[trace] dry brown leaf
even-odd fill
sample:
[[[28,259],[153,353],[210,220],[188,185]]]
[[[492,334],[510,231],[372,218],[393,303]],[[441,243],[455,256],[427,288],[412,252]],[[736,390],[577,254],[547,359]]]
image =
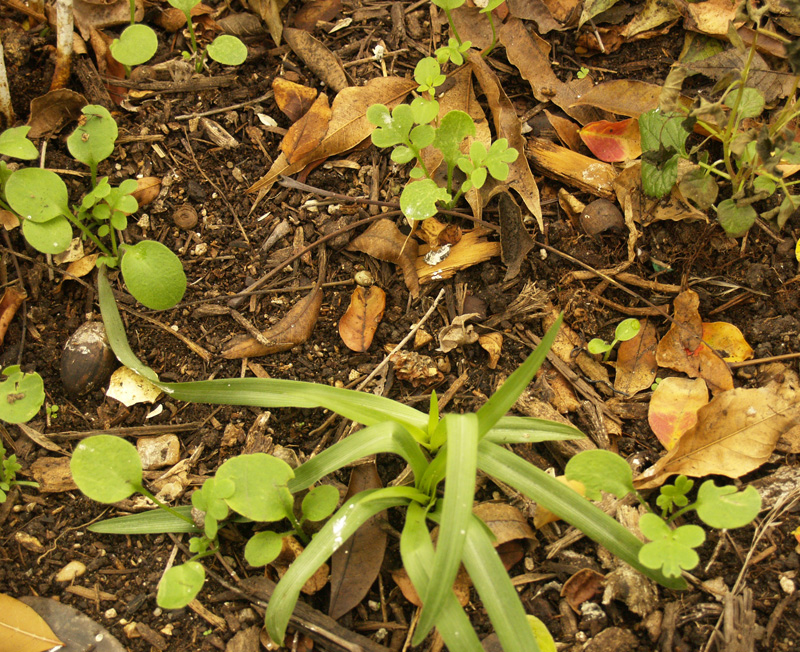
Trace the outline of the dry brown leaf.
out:
[[[579,12],[581,3],[579,2],[562,2],[560,3],[555,0],[547,3],[540,0],[505,0],[511,15],[523,20],[528,20],[536,23],[538,33],[545,34],[554,30],[560,31],[566,28],[555,17],[555,11],[551,12],[547,6],[548,4],[565,6],[566,5],[571,5],[571,10]]]
[[[551,101],[582,125],[602,119],[607,116],[591,107],[576,106],[574,102],[595,85],[589,77],[574,80],[568,84],[561,81],[552,70],[549,57],[535,41],[541,37],[531,35],[523,23],[517,19],[510,19],[499,29],[499,37],[504,46],[510,63],[518,68],[522,77],[530,83],[534,96],[541,102]]]
[[[318,21],[330,21],[341,11],[342,5],[341,0],[311,0],[304,3],[297,11],[294,16],[293,23],[296,28],[312,32],[315,28]]]
[[[281,143],[281,150],[290,164],[305,157],[309,153],[318,147],[327,132],[331,117],[331,110],[328,103],[328,97],[324,94],[320,94],[306,113],[289,128]]]
[[[422,602],[408,575],[404,569],[400,568],[392,572],[392,578],[398,586],[406,599],[415,606],[422,607]],[[454,582],[453,590],[459,602],[462,607],[469,603],[470,597],[470,590],[472,583],[468,574],[462,565],[461,566]]]
[[[737,388],[719,394],[697,412],[697,424],[681,436],[674,447],[652,467],[635,479],[634,483],[637,489],[647,489],[662,486],[671,475],[682,474],[693,477],[720,475],[737,478],[756,469],[768,460],[782,434],[797,424],[800,419],[800,406],[765,388],[744,389]]]
[[[295,83],[280,77],[273,79],[272,87],[275,101],[279,109],[293,122],[298,121],[309,109],[316,99],[317,93],[315,89]]]
[[[317,281],[313,289],[301,300],[293,306],[279,322],[272,327],[262,332],[262,342],[251,336],[238,336],[233,338],[222,354],[226,359],[235,359],[265,355],[285,351],[308,340],[316,324],[323,298],[322,284],[326,267],[323,258],[319,263],[319,273]]]
[[[733,388],[732,373],[723,359],[703,342],[703,324],[698,310],[700,297],[692,290],[685,290],[674,299],[674,321],[667,333],[658,344],[656,355],[658,365],[682,372],[693,378],[703,378],[707,383],[714,394]]]
[[[509,177],[501,182],[489,178],[481,190],[481,200],[484,206],[496,194],[510,187],[520,195],[531,214],[536,218],[539,228],[543,231],[543,222],[538,188],[525,155],[525,141],[521,132],[521,124],[513,105],[503,89],[497,76],[483,59],[476,52],[468,52],[467,59],[485,95],[492,112],[497,138],[507,138],[510,147],[516,148],[519,154],[518,159],[509,165]]]
[[[435,218],[431,217],[421,221],[414,234],[433,248],[448,244],[453,245],[458,243],[461,239],[463,234],[461,227],[454,224],[446,224],[441,222]]]
[[[663,220],[679,221],[686,220],[697,220],[708,221],[707,215],[688,203],[682,196],[676,184],[669,196],[661,199],[655,199],[647,197],[642,190],[641,171],[641,162],[637,161],[624,170],[613,180],[613,186],[619,205],[624,206],[626,201],[630,202],[635,222],[645,224]],[[689,170],[691,165],[688,161],[680,160],[678,164],[678,180]]]
[[[571,186],[609,200],[614,199],[613,183],[618,174],[612,164],[602,162],[575,152],[544,139],[533,137],[528,140],[527,152],[534,166],[544,175]]]
[[[493,544],[496,547],[511,541],[521,539],[535,540],[535,534],[524,514],[518,509],[506,503],[485,502],[474,506],[473,513],[481,519],[493,533],[495,537]]]
[[[45,137],[50,137],[60,132],[63,127],[76,120],[82,115],[80,110],[89,103],[82,94],[67,89],[51,90],[44,95],[34,98],[30,103],[30,114],[27,125],[31,127],[27,137],[34,139]]]
[[[399,265],[403,272],[405,283],[412,297],[416,297],[419,292],[419,281],[415,264],[418,251],[418,245],[416,241],[402,234],[394,223],[387,219],[381,219],[372,224],[365,232],[358,236],[346,248],[351,251],[360,251],[380,260],[393,263]]]
[[[582,568],[571,576],[564,584],[561,591],[561,597],[564,597],[569,605],[575,613],[581,614],[580,606],[582,603],[592,599],[602,588],[605,578],[603,574],[588,568]]]
[[[488,20],[485,14],[480,12],[480,8],[476,6],[470,6],[471,3],[465,3],[450,12],[454,27],[457,31],[462,41],[470,41],[472,47],[479,51],[487,48],[492,43],[492,29]]]
[[[729,24],[736,19],[737,9],[739,5],[738,0],[708,0],[707,2],[697,3],[675,3],[684,17],[684,26],[687,31],[699,32],[712,36],[727,38]]]
[[[370,135],[374,128],[366,117],[366,111],[372,104],[382,103],[391,108],[403,100],[408,93],[418,85],[413,80],[397,77],[377,77],[360,87],[349,87],[338,93],[332,102],[332,117],[325,137],[318,147],[300,160],[290,164],[282,153],[276,160],[267,174],[249,188],[248,192],[267,192],[281,175],[290,175],[302,170],[309,162],[337,155],[354,147]]]
[[[131,19],[129,2],[125,0],[120,0],[104,3],[91,2],[90,0],[73,0],[73,10],[74,24],[78,29],[82,38],[88,41],[90,37],[91,28],[100,29],[107,27],[129,23]],[[136,22],[140,22],[144,16],[144,7],[141,0],[135,0],[135,16]]]
[[[429,356],[417,353],[416,351],[399,351],[391,356],[391,360],[393,364],[395,376],[398,380],[405,380],[411,382],[416,387],[421,384],[425,385],[429,385],[441,382],[444,376],[433,359]]]
[[[572,151],[579,151],[583,145],[582,141],[579,134],[579,126],[571,120],[545,110],[544,112],[548,120],[556,132],[560,141]]]
[[[8,595],[0,593],[0,651],[5,652],[41,652],[64,644],[54,633],[41,616],[31,607]]]
[[[476,342],[479,337],[472,324],[466,324],[469,320],[480,316],[477,312],[459,315],[453,319],[451,323],[440,330],[438,337],[440,344],[439,350],[445,353],[449,352],[456,348]]]
[[[302,29],[284,28],[283,37],[294,52],[320,80],[337,93],[350,85],[343,66],[338,57],[334,54],[321,42]]]
[[[77,486],[73,480],[69,465],[70,457],[39,457],[29,467],[35,481],[39,484],[38,491],[55,493],[76,490]]]
[[[506,282],[516,277],[519,273],[523,262],[534,245],[533,239],[527,231],[523,223],[522,214],[519,207],[509,193],[504,192],[499,195],[498,207],[500,227],[501,259],[507,268],[504,280]]]
[[[25,291],[21,292],[12,287],[7,287],[0,301],[0,345],[2,345],[7,330],[17,311],[27,297]]]
[[[502,334],[498,332],[492,332],[480,336],[478,341],[481,347],[488,352],[489,358],[487,365],[489,369],[494,369],[496,368],[500,358],[502,348],[503,338]]]
[[[644,320],[637,335],[630,340],[620,343],[617,354],[614,387],[616,391],[632,396],[638,392],[650,388],[655,379],[658,366],[656,360],[656,349],[658,342],[656,327],[648,320]]]
[[[387,541],[387,533],[375,520],[379,518],[386,518],[386,512],[381,512],[367,521],[340,547],[333,554],[331,564],[331,594],[328,614],[336,620],[358,605],[366,595],[380,572],[383,562]],[[356,466],[352,471],[345,501],[364,490],[379,488],[383,486],[374,461]]]
[[[368,350],[378,326],[383,316],[385,307],[385,291],[373,285],[368,288],[358,287],[353,291],[348,309],[339,321],[338,327],[340,336],[347,347],[355,352],[364,352]]]
[[[264,20],[267,26],[271,36],[276,46],[280,46],[283,30],[283,25],[280,16],[280,12],[289,0],[243,0],[242,5],[250,9]]]
[[[282,549],[280,554],[276,560],[270,564],[277,572],[279,577],[283,577],[291,565],[300,555],[304,549],[301,543],[296,540],[293,536],[284,536],[282,540]],[[317,570],[306,582],[300,591],[307,595],[313,595],[323,588],[328,582],[330,573],[330,569],[327,563],[323,563]]]
[[[140,208],[154,201],[159,194],[161,190],[162,181],[160,177],[149,176],[137,179],[137,189],[131,194],[136,200]]]
[[[0,210],[0,224],[6,231],[10,231],[20,226],[20,219],[17,215],[10,211],[6,210]]]
[[[425,262],[425,256],[431,249],[427,244],[419,247],[419,257],[415,260],[416,271],[420,283],[426,283],[433,280],[440,280],[452,277],[456,272],[489,259],[500,254],[500,243],[487,241],[486,237],[491,231],[479,227],[463,232],[461,240],[451,248],[448,256],[441,262],[432,266]]]
[[[643,113],[658,108],[658,101],[663,87],[659,85],[633,80],[614,80],[598,84],[579,96],[573,102],[573,106],[591,106],[612,113],[637,118]]]

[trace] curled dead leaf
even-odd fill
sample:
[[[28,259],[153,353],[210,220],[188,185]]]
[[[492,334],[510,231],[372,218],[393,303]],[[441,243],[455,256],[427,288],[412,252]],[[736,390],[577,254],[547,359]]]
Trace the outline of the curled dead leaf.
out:
[[[588,600],[591,600],[601,589],[606,576],[589,568],[582,568],[571,576],[564,584],[561,591],[561,596],[566,598],[567,602],[576,614],[581,614],[580,605]]]
[[[296,540],[293,536],[285,536],[282,540],[282,549],[280,554],[271,565],[277,572],[281,578],[286,573],[291,565],[300,555],[304,549],[301,543]],[[305,595],[313,595],[323,588],[328,582],[330,573],[330,569],[327,563],[323,563],[317,570],[307,581],[304,585],[301,590]]]
[[[416,297],[419,292],[419,283],[416,265],[418,246],[416,241],[407,236],[403,235],[394,223],[387,219],[382,219],[373,223],[365,232],[358,236],[346,248],[351,251],[360,251],[380,260],[393,263],[399,265],[403,272],[405,283],[412,297]]]
[[[451,324],[441,329],[438,336],[440,344],[440,350],[445,353],[462,346],[476,342],[479,337],[478,333],[474,330],[474,326],[465,322],[480,316],[478,313],[461,314],[454,318]]]
[[[19,291],[13,287],[7,287],[3,294],[2,299],[0,299],[0,345],[2,345],[7,330],[17,311],[27,297],[27,293]]]
[[[317,91],[315,89],[295,83],[280,77],[273,79],[272,87],[275,101],[279,109],[293,122],[299,120],[309,109],[313,103],[317,95]]]
[[[356,287],[351,296],[350,306],[340,320],[338,326],[340,336],[347,347],[356,352],[363,352],[369,349],[374,335],[384,313],[385,305],[385,292],[381,289],[374,285],[369,287]]]
[[[658,342],[656,328],[650,321],[644,320],[639,331],[635,337],[630,340],[620,343],[617,354],[616,367],[616,374],[614,382],[615,390],[631,396],[642,390],[650,388],[655,379],[658,367],[655,353]]]
[[[496,368],[500,358],[503,340],[502,334],[498,332],[492,332],[480,336],[478,341],[481,347],[486,350],[489,356],[489,360],[487,365],[491,370]]]
[[[140,208],[154,201],[161,191],[161,178],[149,176],[137,179],[137,189],[131,194],[136,200]]]

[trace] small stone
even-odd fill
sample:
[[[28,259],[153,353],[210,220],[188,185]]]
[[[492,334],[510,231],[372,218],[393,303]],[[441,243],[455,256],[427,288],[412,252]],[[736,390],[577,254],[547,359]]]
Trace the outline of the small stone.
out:
[[[623,231],[625,225],[622,213],[618,207],[610,201],[605,199],[597,199],[586,206],[579,218],[581,226],[587,234],[593,237],[609,230],[619,231]]]
[[[68,393],[74,396],[84,395],[92,390],[105,384],[108,380],[116,364],[116,358],[111,349],[108,341],[103,323],[97,321],[83,323],[65,343],[61,359],[61,377],[64,388]]]
[[[432,335],[425,330],[421,328],[416,331],[414,338],[414,349],[418,349],[423,347],[430,343],[434,339]]]
[[[638,640],[636,636],[628,630],[616,627],[610,627],[601,632],[589,641],[583,652],[632,652],[638,648]]]
[[[86,567],[81,561],[71,561],[62,568],[57,574],[55,578],[57,582],[71,582],[76,578],[82,576],[86,571]]]
[[[160,436],[154,437],[142,437],[137,442],[137,449],[144,469],[152,469],[175,465],[180,459],[180,444],[178,438],[173,433]]]
[[[104,612],[104,617],[108,619],[114,619],[118,616],[116,609],[112,608],[110,608]]]
[[[127,638],[131,639],[135,638],[139,638],[140,636],[137,629],[137,622],[131,622],[123,626],[123,630]]]
[[[22,531],[19,531],[15,533],[14,537],[17,543],[27,550],[38,554],[44,552],[45,548],[37,538]]]

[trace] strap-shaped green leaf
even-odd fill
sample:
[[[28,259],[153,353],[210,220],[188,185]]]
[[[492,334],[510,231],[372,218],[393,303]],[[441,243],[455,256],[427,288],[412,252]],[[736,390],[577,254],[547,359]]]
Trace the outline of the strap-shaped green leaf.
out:
[[[503,416],[507,413],[530,382],[536,372],[544,361],[557,334],[564,316],[560,314],[558,318],[542,339],[541,342],[520,367],[510,375],[504,383],[480,409],[477,413],[479,424],[479,432],[481,437],[487,434]]]
[[[479,445],[478,468],[493,477],[513,487],[605,547],[611,552],[643,574],[669,588],[683,590],[687,586],[683,578],[667,578],[661,573],[645,567],[639,562],[638,553],[643,543],[626,528],[582,497],[576,492],[538,468],[497,444],[484,440]]]
[[[294,561],[276,587],[271,597],[265,618],[265,625],[272,640],[282,643],[288,623],[302,588],[306,582],[329,557],[365,522],[371,517],[388,508],[405,505],[414,500],[426,500],[426,497],[414,489],[406,487],[390,487],[381,489],[363,491],[347,501],[323,527],[299,557]]]
[[[107,534],[130,534],[135,535],[161,533],[200,533],[200,529],[192,526],[186,521],[160,509],[155,509],[150,511],[114,518],[103,520],[88,527],[89,531]],[[177,512],[191,519],[192,505],[186,505],[172,508]]]
[[[323,451],[298,467],[295,471],[295,476],[288,484],[290,491],[294,493],[306,489],[325,476],[359,459],[378,453],[393,453],[402,457],[411,467],[417,481],[425,473],[428,463],[418,444],[405,428],[389,420],[358,431]]]
[[[476,414],[449,414],[444,417],[447,433],[447,450],[439,453],[447,455],[446,466],[446,481],[441,513],[440,529],[431,578],[428,589],[422,597],[423,607],[413,641],[414,646],[419,644],[438,620],[447,594],[451,591],[460,565],[466,529],[472,515],[476,475],[478,436],[478,418]]]
[[[586,437],[581,431],[571,425],[543,419],[528,417],[507,416],[500,419],[492,429],[485,435],[485,439],[499,444],[524,443],[534,443],[546,441],[558,441],[580,439]]]
[[[526,614],[518,595],[499,557],[493,547],[491,539],[484,524],[474,515],[471,516],[467,529],[463,554],[464,565],[478,592],[505,652],[539,652],[540,648],[527,621]]]
[[[428,590],[430,579],[430,571],[434,563],[434,549],[425,522],[425,509],[417,503],[412,503],[408,508],[400,543],[400,550],[404,568],[419,595],[424,595]],[[464,652],[483,652],[483,648],[466,614],[459,604],[455,594],[450,590],[445,598],[440,615],[435,624],[449,650]]]

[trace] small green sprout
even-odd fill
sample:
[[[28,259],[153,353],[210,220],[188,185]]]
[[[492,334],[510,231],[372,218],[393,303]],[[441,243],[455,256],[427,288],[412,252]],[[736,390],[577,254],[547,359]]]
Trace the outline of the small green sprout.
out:
[[[586,78],[589,74],[590,73],[590,69],[589,68],[585,66],[581,66],[581,67],[576,74],[577,79],[582,79]]]
[[[449,38],[447,46],[439,47],[434,53],[439,64],[443,65],[449,61],[455,65],[462,65],[464,62],[464,54],[468,51],[471,46],[471,41],[465,41],[461,44],[455,38]]]
[[[8,491],[15,486],[20,486],[39,487],[38,483],[30,481],[22,481],[16,479],[16,474],[22,467],[17,461],[16,455],[13,454],[7,457],[5,448],[0,441],[0,504],[5,503]]]
[[[609,343],[599,338],[595,338],[589,341],[587,348],[590,353],[595,354],[604,353],[603,361],[607,361],[615,345],[619,342],[624,342],[632,339],[637,336],[641,327],[640,320],[633,318],[629,318],[619,323],[615,330],[615,336],[612,342]]]

